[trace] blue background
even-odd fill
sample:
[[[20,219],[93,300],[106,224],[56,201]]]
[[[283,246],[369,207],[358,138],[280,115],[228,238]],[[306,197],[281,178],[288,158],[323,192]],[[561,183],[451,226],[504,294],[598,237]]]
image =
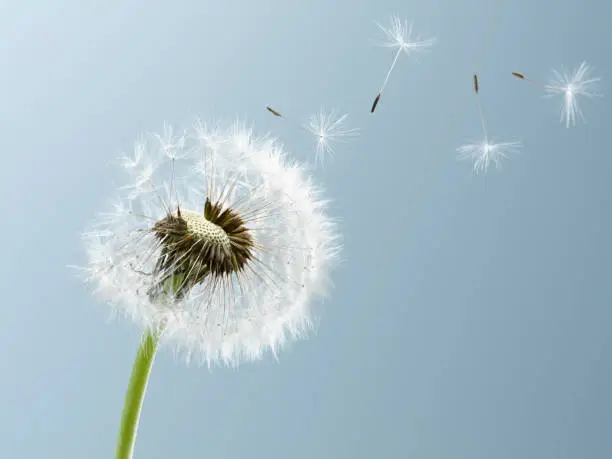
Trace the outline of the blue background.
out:
[[[612,3],[601,1],[373,1],[355,0],[293,2],[271,1],[22,1],[0,2],[0,90],[2,254],[0,284],[0,444],[5,458],[107,458],[113,455],[121,407],[140,331],[126,321],[110,321],[107,306],[97,304],[65,265],[86,262],[79,235],[113,195],[119,175],[109,163],[129,149],[141,131],[161,131],[164,121],[183,126],[196,116],[230,122],[239,117],[280,138],[296,158],[309,161],[314,155],[313,139],[265,111],[267,104],[300,121],[323,106],[349,113],[348,124],[362,129],[360,136],[343,145],[317,178],[326,186],[344,235],[344,266],[336,272],[333,296],[325,302],[317,332],[273,358],[235,369],[187,367],[166,349],[157,356],[144,407],[135,458],[390,458],[517,459],[611,458],[612,454],[612,322],[610,273],[612,221],[610,131],[611,109],[607,97],[584,101],[587,123],[568,130],[558,121],[558,100],[542,99],[540,89],[511,78],[511,70],[544,79],[552,68],[574,68],[586,59],[604,81],[612,75],[610,52]],[[521,140],[525,148],[497,170],[475,177],[468,162],[457,162],[455,148],[481,134],[471,79],[479,71],[483,107],[491,135],[501,140]],[[383,38],[373,21],[387,25],[393,13],[414,22],[417,33],[439,39],[430,53],[414,60],[401,57],[374,116],[368,112],[394,53],[375,44]]]

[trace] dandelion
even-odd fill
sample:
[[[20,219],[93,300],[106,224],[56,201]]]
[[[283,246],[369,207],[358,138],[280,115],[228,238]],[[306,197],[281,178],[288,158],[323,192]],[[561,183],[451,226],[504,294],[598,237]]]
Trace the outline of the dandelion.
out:
[[[477,73],[473,77],[474,91],[477,97],[477,102],[483,138],[483,140],[461,146],[457,150],[459,154],[457,159],[464,160],[471,160],[475,162],[473,168],[475,173],[485,172],[492,163],[499,168],[503,159],[507,158],[509,153],[517,152],[521,146],[521,142],[490,142],[487,134],[485,120],[479,97],[479,83]]]
[[[299,164],[289,161],[280,145],[273,139],[258,139],[246,128],[237,124],[226,130],[200,123],[177,136],[168,127],[161,136],[148,135],[137,145],[132,159],[126,158],[124,164],[131,183],[119,189],[119,196],[110,212],[100,215],[84,237],[89,262],[82,270],[85,280],[93,286],[96,294],[120,313],[132,319],[145,330],[128,388],[117,449],[117,458],[131,458],[140,410],[157,343],[172,345],[189,359],[195,357],[209,366],[216,364],[236,365],[261,358],[266,350],[276,354],[287,342],[304,336],[311,326],[311,305],[314,299],[325,294],[329,285],[329,275],[337,260],[339,239],[335,226],[326,213],[326,201]]]
[[[513,76],[537,85],[543,88],[546,92],[545,97],[552,97],[562,93],[563,99],[560,110],[560,122],[565,123],[566,127],[575,126],[577,119],[581,119],[584,123],[586,121],[578,103],[578,96],[584,96],[589,98],[600,95],[592,91],[596,83],[600,81],[600,77],[591,77],[592,69],[584,60],[576,70],[572,73],[562,71],[552,70],[552,75],[548,83],[541,83],[536,80],[528,78],[523,74],[516,72],[512,72]]]
[[[385,35],[387,39],[381,46],[397,49],[394,59],[387,73],[383,83],[371,107],[371,113],[374,112],[394,68],[402,51],[408,56],[414,53],[425,52],[435,43],[435,38],[420,40],[418,36],[413,39],[412,34],[413,24],[408,25],[406,21],[402,22],[398,16],[391,17],[391,25],[388,29],[377,23],[377,25]]]
[[[359,133],[359,128],[346,128],[345,124],[348,114],[338,116],[334,111],[326,112],[324,108],[321,108],[318,114],[311,115],[307,124],[296,124],[299,128],[314,136],[316,144],[315,151],[315,163],[324,166],[326,162],[326,157],[335,153],[335,142],[345,142],[347,137],[357,136]],[[292,121],[270,107],[266,107],[271,113],[290,122],[295,125]]]

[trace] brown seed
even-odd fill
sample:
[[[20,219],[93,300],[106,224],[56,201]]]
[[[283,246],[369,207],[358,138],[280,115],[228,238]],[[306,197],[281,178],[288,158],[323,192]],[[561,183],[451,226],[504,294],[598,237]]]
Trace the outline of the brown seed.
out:
[[[374,112],[379,101],[381,96],[381,92],[380,94],[379,92],[375,99],[371,108],[371,113],[375,113]]]
[[[477,74],[474,74],[473,78],[474,80],[474,89],[476,93],[477,95],[479,91],[479,86]]]
[[[523,74],[516,72],[512,72],[512,75],[518,78],[522,79],[526,79],[526,78]]]
[[[267,106],[266,109],[274,115],[278,117],[282,117],[282,115],[278,112],[271,108],[272,107]]]

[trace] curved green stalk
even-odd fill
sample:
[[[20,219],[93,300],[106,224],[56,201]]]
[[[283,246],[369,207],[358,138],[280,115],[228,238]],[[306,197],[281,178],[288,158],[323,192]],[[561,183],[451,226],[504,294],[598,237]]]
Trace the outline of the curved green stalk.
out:
[[[136,355],[124,403],[119,433],[116,448],[115,459],[132,459],[136,437],[140,414],[151,370],[159,340],[159,334],[148,330],[144,335]]]

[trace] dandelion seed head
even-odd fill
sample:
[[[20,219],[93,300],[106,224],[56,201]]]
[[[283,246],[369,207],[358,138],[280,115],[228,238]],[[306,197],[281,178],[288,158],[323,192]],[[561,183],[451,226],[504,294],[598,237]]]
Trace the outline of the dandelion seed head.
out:
[[[586,121],[578,103],[578,97],[584,96],[589,98],[600,95],[594,92],[596,84],[600,81],[600,77],[591,77],[592,69],[587,63],[583,61],[578,68],[571,72],[553,70],[549,83],[545,85],[547,96],[553,96],[559,94],[563,94],[563,100],[560,111],[560,121],[566,123],[566,128],[576,125],[577,120]]]
[[[457,159],[464,160],[469,160],[474,161],[473,169],[475,173],[486,172],[490,165],[494,164],[497,168],[501,167],[502,160],[506,159],[510,153],[516,153],[521,146],[521,142],[507,142],[495,143],[489,142],[486,138],[483,141],[467,144],[460,147],[457,150],[459,154]]]
[[[326,202],[301,165],[290,161],[275,139],[257,139],[248,128],[237,124],[226,130],[197,123],[177,136],[167,125],[161,135],[151,134],[143,137],[137,145],[134,160],[123,162],[129,183],[119,189],[119,196],[107,212],[101,213],[83,236],[88,258],[87,264],[80,271],[99,297],[112,306],[114,311],[128,317],[143,327],[163,331],[162,342],[173,345],[189,359],[194,357],[211,365],[217,363],[232,365],[261,358],[267,349],[275,353],[287,342],[304,336],[312,325],[312,302],[325,295],[330,284],[330,274],[337,261],[340,245],[336,226],[327,215]]]

